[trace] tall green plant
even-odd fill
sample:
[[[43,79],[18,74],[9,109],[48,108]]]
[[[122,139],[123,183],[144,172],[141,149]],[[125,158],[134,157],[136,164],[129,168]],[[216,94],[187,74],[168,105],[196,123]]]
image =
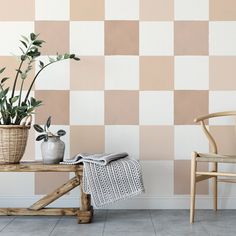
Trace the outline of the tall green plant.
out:
[[[27,116],[34,113],[35,109],[41,105],[42,105],[42,101],[37,100],[33,97],[30,97],[30,93],[36,80],[42,71],[47,67],[56,62],[71,59],[78,61],[81,60],[74,54],[70,54],[66,53],[61,55],[59,54],[55,57],[49,57],[47,63],[43,63],[43,62],[39,60],[39,69],[35,76],[31,78],[31,82],[26,94],[24,98],[22,93],[25,81],[28,77],[29,73],[33,68],[33,64],[35,63],[37,58],[41,55],[40,49],[45,41],[38,38],[40,36],[33,33],[31,33],[29,37],[21,36],[22,38],[20,41],[21,45],[19,48],[22,53],[20,57],[20,61],[19,65],[17,69],[12,88],[9,87],[5,88],[5,82],[11,78],[7,77],[3,77],[0,81],[0,124],[9,125],[19,125],[22,119]],[[20,91],[16,96],[16,87],[17,83],[20,83]],[[0,69],[0,75],[4,73],[6,67]],[[26,69],[22,69],[24,64],[27,64]],[[11,95],[9,95],[10,89],[11,91]]]

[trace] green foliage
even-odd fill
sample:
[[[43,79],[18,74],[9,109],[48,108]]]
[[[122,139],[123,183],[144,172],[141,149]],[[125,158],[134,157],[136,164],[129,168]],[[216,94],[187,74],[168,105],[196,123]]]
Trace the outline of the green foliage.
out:
[[[6,68],[5,66],[4,68],[0,69],[0,74],[3,73]]]
[[[35,126],[33,126],[36,131],[40,133],[44,132],[44,129],[40,126],[36,124],[33,125]]]
[[[49,129],[49,128],[51,124],[51,116],[49,116],[43,129],[40,125],[36,124],[33,125],[34,129],[38,132],[41,133],[36,139],[36,141],[40,141],[42,140],[47,141],[48,139],[48,137],[60,137],[65,135],[66,133],[66,131],[61,129],[56,132],[56,134],[53,134]]]
[[[30,93],[36,80],[40,74],[45,68],[54,63],[65,60],[70,59],[77,60],[75,61],[81,60],[74,54],[70,54],[66,53],[61,55],[58,54],[54,57],[49,57],[47,62],[43,62],[37,59],[41,54],[40,50],[45,42],[45,41],[39,38],[39,34],[32,33],[27,37],[22,35],[20,41],[21,46],[19,48],[22,54],[19,58],[20,62],[16,72],[15,78],[4,77],[0,78],[0,124],[9,125],[15,124],[16,125],[20,124],[21,120],[25,117],[34,113],[35,109],[41,105],[42,105],[42,101],[36,99],[32,97],[30,99]],[[29,78],[31,82],[24,99],[22,97],[22,92],[24,87],[24,83],[27,78],[28,80],[29,72],[33,69],[33,65],[36,61],[38,62],[39,70],[33,78]],[[5,82],[10,79],[13,79],[14,82],[12,88],[9,87],[5,88]],[[15,95],[17,82],[20,83],[20,89],[19,94]],[[0,68],[0,76],[5,73],[6,67]],[[49,128],[51,120],[51,117],[45,126],[45,130]],[[47,140],[48,136],[44,136],[39,138],[42,139]],[[64,135],[64,133],[60,131],[58,136]],[[23,70],[23,64],[28,65]],[[11,96],[9,93],[11,90]]]
[[[58,130],[57,133],[58,136],[64,136],[66,133],[66,131],[61,129],[62,130]]]
[[[49,116],[46,123],[46,128],[49,128],[51,124],[51,116]]]

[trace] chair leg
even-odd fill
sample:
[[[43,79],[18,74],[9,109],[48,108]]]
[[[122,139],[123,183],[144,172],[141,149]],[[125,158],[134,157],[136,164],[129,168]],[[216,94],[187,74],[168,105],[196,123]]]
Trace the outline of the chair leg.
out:
[[[197,165],[196,158],[197,155],[194,151],[192,155],[191,166],[191,197],[190,214],[190,223],[193,223],[194,222],[195,208],[195,203],[196,187],[196,169]]]
[[[212,178],[213,192],[213,210],[216,211],[217,211],[217,205],[218,191],[217,180],[217,176],[216,176]],[[217,171],[219,170],[217,170],[218,168],[217,163],[213,163],[213,166],[212,171],[218,172]]]

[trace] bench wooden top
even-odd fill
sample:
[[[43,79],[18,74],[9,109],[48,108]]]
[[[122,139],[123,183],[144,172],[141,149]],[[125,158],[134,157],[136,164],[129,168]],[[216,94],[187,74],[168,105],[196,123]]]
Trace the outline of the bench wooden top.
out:
[[[53,164],[43,164],[42,162],[32,161],[23,161],[25,162],[21,162],[18,164],[8,164],[0,163],[0,172],[72,172],[83,171],[83,166],[82,164],[78,165],[73,165]]]

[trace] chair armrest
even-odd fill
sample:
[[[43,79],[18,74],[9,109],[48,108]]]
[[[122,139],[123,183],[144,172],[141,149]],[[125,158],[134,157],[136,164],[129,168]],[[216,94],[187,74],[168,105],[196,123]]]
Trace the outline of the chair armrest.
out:
[[[219,112],[213,113],[203,116],[199,117],[195,119],[194,118],[194,122],[198,123],[199,121],[202,126],[202,128],[209,142],[211,149],[212,153],[218,154],[217,153],[217,147],[216,142],[213,137],[210,133],[208,129],[207,129],[205,124],[204,121],[211,118],[226,116],[236,116],[236,111],[226,111],[224,112]]]
[[[207,119],[218,117],[227,116],[236,116],[236,111],[227,111],[223,112],[219,112],[213,113],[203,116],[199,117],[194,119],[194,122],[197,122],[195,123],[206,120]]]

